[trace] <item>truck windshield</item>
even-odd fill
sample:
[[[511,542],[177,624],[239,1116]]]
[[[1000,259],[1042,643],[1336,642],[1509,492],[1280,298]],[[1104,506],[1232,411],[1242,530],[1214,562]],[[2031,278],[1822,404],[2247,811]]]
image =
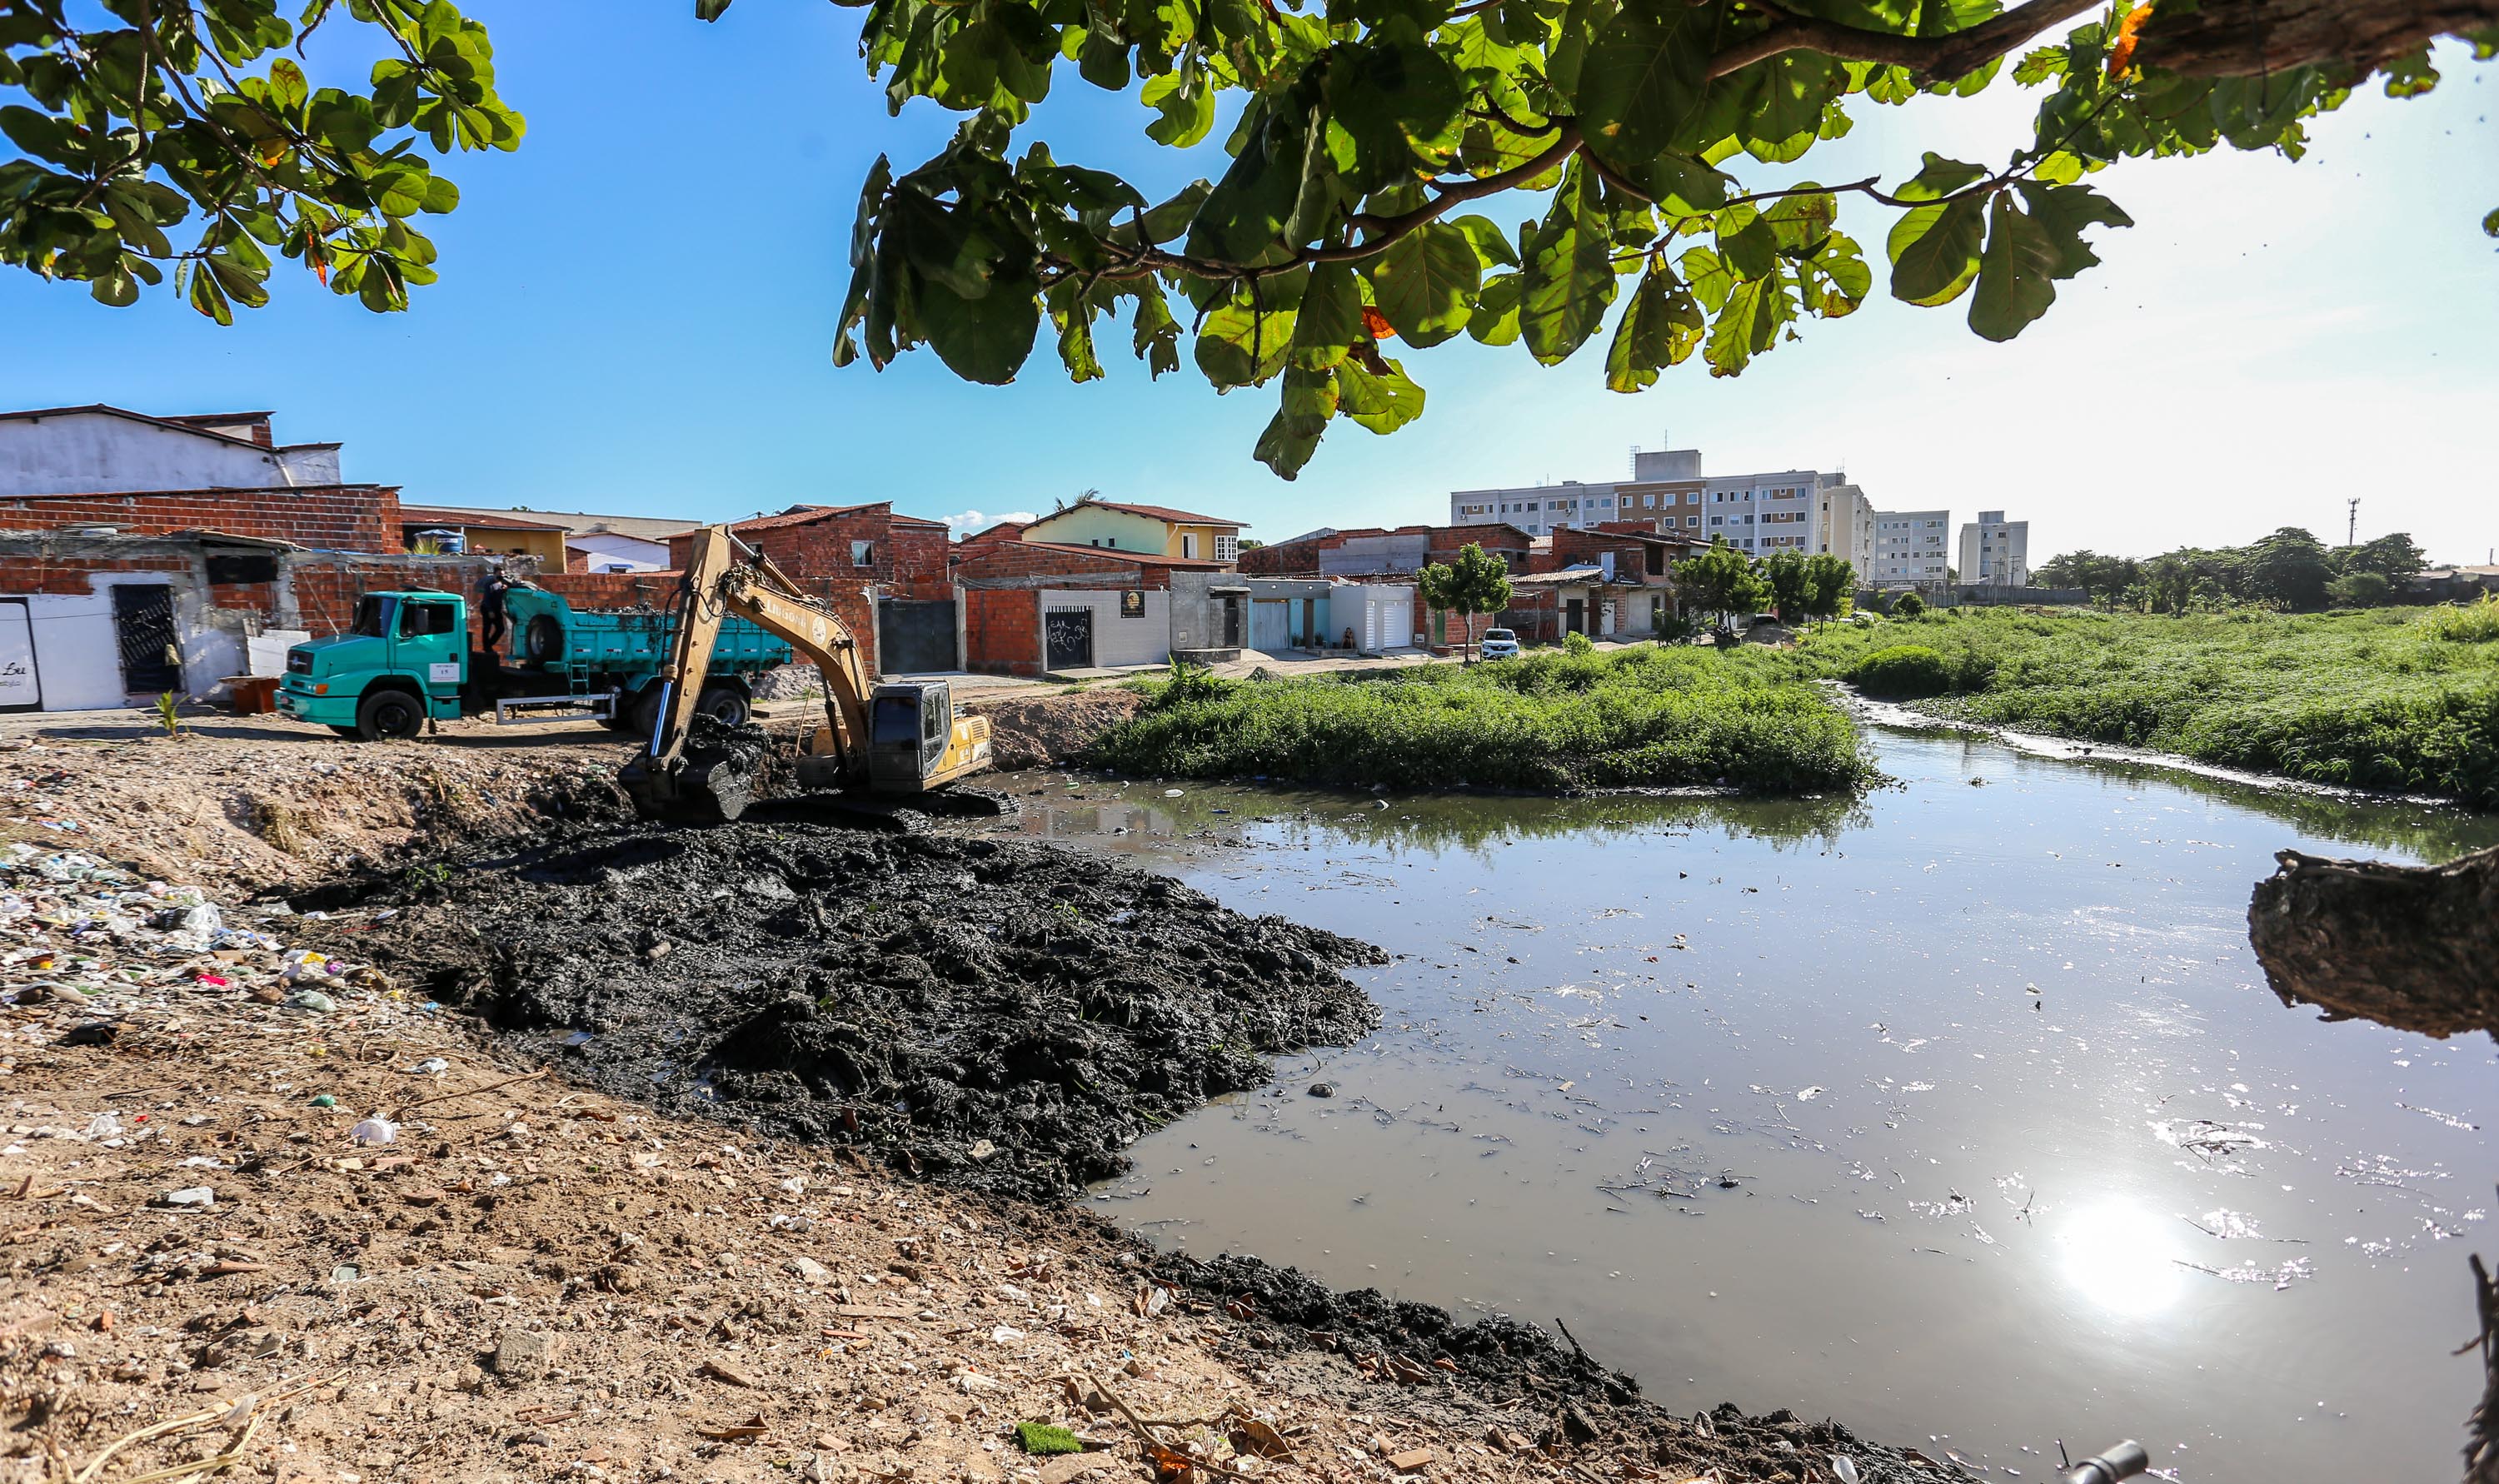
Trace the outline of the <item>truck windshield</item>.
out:
[[[367,595],[359,599],[350,632],[356,635],[371,637],[386,637],[389,633],[395,599],[386,596]]]

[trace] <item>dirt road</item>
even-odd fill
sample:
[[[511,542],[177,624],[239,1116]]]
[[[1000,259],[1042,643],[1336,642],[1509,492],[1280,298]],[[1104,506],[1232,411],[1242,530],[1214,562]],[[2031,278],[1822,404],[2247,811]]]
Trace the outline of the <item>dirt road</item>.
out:
[[[1153,1094],[1167,1116],[1221,1084],[1253,1006],[1216,974],[1178,972],[1187,942],[1271,954],[1311,1016],[1275,1022],[1270,1041],[1357,1030],[1322,941],[1253,923],[1087,857],[1017,845],[1003,874],[928,840],[750,841],[723,831],[639,863],[614,850],[659,836],[615,823],[612,738],[513,754],[415,744],[379,749],[204,730],[194,739],[0,752],[0,1079],[11,1104],[1,1159],[0,1482],[183,1480],[224,1462],[244,1477],[307,1479],[766,1478],[1070,1482],[1079,1475],[1192,1484],[1243,1478],[1804,1479],[1939,1477],[1903,1457],[1783,1416],[1671,1418],[1536,1327],[1327,1290],[1260,1265],[1154,1258],[1073,1210],[941,1180],[1029,1135],[1044,1090],[1066,1129]],[[776,1113],[767,1077],[730,1125],[603,1072],[576,1044],[631,1034],[679,952],[691,1019],[708,1037],[774,913],[830,958],[810,968],[887,1024],[913,1097],[948,1113],[889,1139]],[[1176,1006],[1087,1032],[1073,1062],[1028,1067],[1028,1031],[1086,1014],[1083,994],[1122,987]],[[441,970],[479,970],[521,1007],[491,1031],[433,998]],[[291,849],[237,799],[316,802],[325,812]],[[634,874],[683,903],[669,919],[638,898],[595,922],[589,895]],[[756,1050],[864,1046],[788,1016],[750,1035]],[[404,853],[442,835],[514,841],[505,864]],[[1082,1174],[1101,1133],[996,1168]],[[1088,1451],[1029,1456],[1015,1424],[1064,1426]],[[800,988],[788,962],[748,979],[760,1015]],[[857,1095],[828,1054],[781,1070]],[[912,943],[950,919],[967,935],[954,981],[943,942]],[[743,918],[689,886],[770,901]],[[359,858],[362,887],[309,888]],[[867,913],[877,896],[905,911],[888,927]],[[252,890],[289,882],[297,908]],[[477,946],[528,941],[520,958]]]

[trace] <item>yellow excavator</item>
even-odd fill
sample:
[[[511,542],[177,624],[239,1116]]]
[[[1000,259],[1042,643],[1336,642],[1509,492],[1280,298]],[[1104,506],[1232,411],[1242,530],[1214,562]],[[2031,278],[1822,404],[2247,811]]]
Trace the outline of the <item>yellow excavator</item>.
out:
[[[695,533],[668,654],[658,677],[664,688],[649,747],[622,771],[620,782],[645,816],[706,823],[735,820],[753,800],[763,759],[761,748],[690,746],[690,736],[720,627],[727,617],[742,618],[786,641],[822,674],[826,715],[797,761],[797,783],[802,790],[860,790],[888,796],[925,793],[990,767],[990,726],[985,718],[957,716],[950,684],[940,680],[869,685],[855,637],[828,603],[809,595],[765,556],[739,542],[727,526],[711,526]]]

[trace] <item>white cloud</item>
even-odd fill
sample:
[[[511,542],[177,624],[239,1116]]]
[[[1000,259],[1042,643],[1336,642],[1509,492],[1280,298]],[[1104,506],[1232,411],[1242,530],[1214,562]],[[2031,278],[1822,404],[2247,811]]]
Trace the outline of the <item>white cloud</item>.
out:
[[[958,513],[941,517],[957,537],[976,532],[1001,521],[1030,522],[1038,518],[1034,511],[1011,511],[990,514],[977,509],[969,509]]]

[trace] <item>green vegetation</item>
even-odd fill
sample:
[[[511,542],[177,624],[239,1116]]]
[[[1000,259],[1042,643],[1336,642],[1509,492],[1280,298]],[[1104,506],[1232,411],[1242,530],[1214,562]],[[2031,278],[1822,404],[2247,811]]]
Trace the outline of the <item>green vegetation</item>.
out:
[[[1260,776],[1279,781],[1426,789],[1464,787],[1558,790],[1578,788],[1731,785],[1776,793],[1853,790],[1875,776],[1847,716],[1809,685],[1693,648],[1639,647],[1601,654],[1550,650],[1497,663],[1233,683],[1217,694],[1180,693],[1168,683],[1139,683],[1149,705],[1095,745],[1087,759],[1096,765],[1137,776],[1216,778]]]
[[[1846,678],[1866,694],[1888,699],[1915,699],[1942,694],[1952,689],[1952,676],[1941,656],[1934,650],[1921,645],[1894,645],[1870,652],[1849,668]]]
[[[1468,542],[1450,564],[1430,563],[1416,571],[1417,595],[1429,610],[1460,614],[1462,621],[1461,657],[1471,660],[1474,650],[1476,614],[1498,614],[1510,604],[1512,591],[1505,560],[1488,555],[1477,542]]]
[[[2292,616],[2254,608],[2178,618],[2094,613],[2050,616],[2008,610],[1966,610],[1866,629],[1845,627],[1809,637],[1798,651],[1741,657],[1765,674],[1856,677],[1869,669],[1888,677],[1903,647],[1933,655],[1943,685],[1917,708],[1941,717],[2170,752],[2212,763],[2325,784],[2450,796],[2485,808],[2499,808],[2499,645],[2477,641],[2499,639],[2499,600],[2413,614],[2401,609]]]
[[[1925,614],[1927,606],[1923,598],[1916,592],[1904,592],[1895,600],[1890,611],[1894,618],[1908,621],[1917,620]]]
[[[2136,611],[2177,614],[2254,604],[2292,610],[2376,606],[2392,600],[2400,586],[2424,568],[2424,552],[2403,532],[2355,545],[2329,549],[2306,529],[2283,528],[2247,546],[2205,549],[2183,547],[2148,560],[2106,556],[2085,549],[2059,555],[2033,570],[2033,585],[2086,590],[2094,603]]]
[[[1083,1450],[1083,1443],[1070,1430],[1055,1425],[1031,1422],[1022,1422],[1017,1425],[1018,1439],[1025,1454],[1042,1456],[1078,1453]]]
[[[2423,614],[2418,621],[2424,631],[2433,637],[2453,643],[2484,643],[2499,639],[2499,594],[2493,594],[2469,606],[2442,606]]]

